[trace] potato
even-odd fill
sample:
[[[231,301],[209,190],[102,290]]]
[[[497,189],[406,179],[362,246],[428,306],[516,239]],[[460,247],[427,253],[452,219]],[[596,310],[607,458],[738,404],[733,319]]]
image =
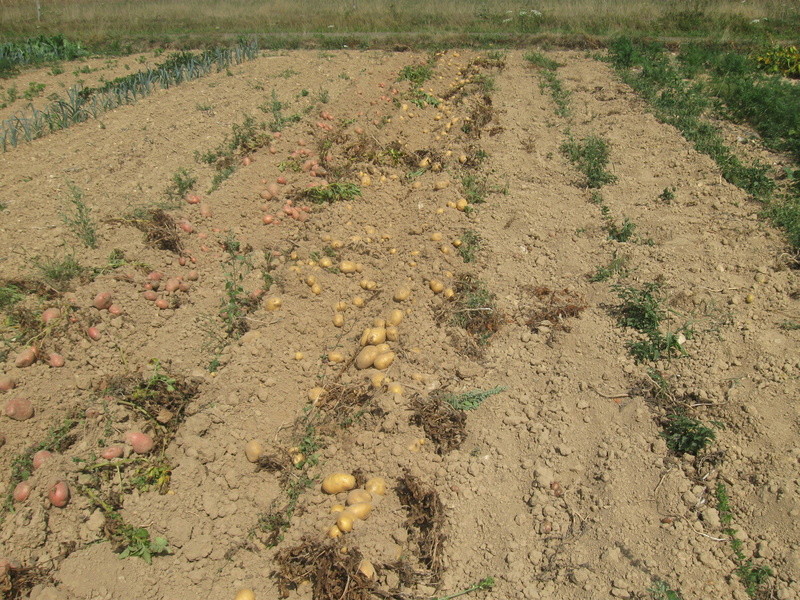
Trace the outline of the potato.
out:
[[[375,346],[378,351],[379,355],[380,354],[391,351],[390,345],[386,343],[382,343]]]
[[[402,395],[404,390],[403,389],[402,385],[396,382],[393,382],[389,384],[387,388],[389,393],[398,395]]]
[[[0,391],[9,391],[16,387],[16,381],[9,376],[0,376]]]
[[[42,316],[42,320],[45,325],[49,324],[52,321],[59,318],[61,316],[61,312],[58,308],[49,308],[43,311]]]
[[[386,340],[391,341],[398,341],[399,337],[399,329],[395,326],[390,326],[385,329]]]
[[[373,365],[375,358],[380,354],[376,346],[366,346],[360,351],[356,357],[355,362],[357,368],[362,370],[370,367]]]
[[[315,404],[321,400],[325,396],[327,392],[324,388],[317,386],[308,391],[308,399]]]
[[[246,444],[245,449],[245,453],[246,457],[249,462],[253,463],[257,462],[264,452],[263,446],[259,441],[255,440],[251,440]]]
[[[346,512],[350,512],[357,518],[361,520],[366,520],[371,512],[373,507],[371,503],[367,502],[360,503],[356,503],[348,506]]]
[[[386,483],[383,477],[375,477],[370,479],[369,479],[365,485],[365,490],[372,495],[383,496],[386,492]]]
[[[15,366],[18,368],[23,368],[27,367],[31,365],[36,361],[37,355],[37,350],[34,346],[22,351],[17,357],[15,361]]]
[[[356,272],[357,268],[357,264],[354,262],[348,260],[344,260],[340,262],[339,267],[340,272],[347,274]]]
[[[380,354],[374,358],[373,365],[376,369],[383,370],[387,369],[395,360],[396,356],[394,352],[388,351],[390,352],[384,352]]]
[[[329,528],[327,532],[328,537],[335,539],[341,536],[342,532],[337,525],[334,524],[334,525]]]
[[[367,491],[363,489],[352,489],[348,494],[346,499],[346,503],[348,506],[353,504],[364,503],[368,503],[372,501],[372,495]]]
[[[40,450],[33,454],[32,459],[32,467],[34,471],[42,467],[48,459],[52,458],[52,452],[45,450]]]
[[[455,297],[455,292],[453,288],[448,288],[444,290],[443,295],[446,299],[451,299]]]
[[[112,297],[110,293],[106,292],[101,292],[96,295],[93,302],[94,307],[100,310],[107,309],[112,303]]]
[[[152,450],[155,444],[154,439],[149,435],[141,432],[137,432],[129,432],[125,434],[125,441],[130,444],[134,452],[138,454],[147,454]]]
[[[363,298],[359,296],[355,296],[352,301],[353,305],[359,308],[363,307],[365,304],[365,302]]]
[[[48,355],[48,365],[54,368],[59,368],[65,366],[65,360],[63,356],[57,353],[53,352]]]
[[[382,387],[384,383],[385,379],[385,374],[379,372],[373,374],[370,379],[371,385],[374,389],[378,389]]]
[[[12,493],[12,497],[15,502],[23,502],[28,499],[32,490],[31,484],[27,481],[22,481],[15,487]]]
[[[397,289],[396,289],[393,295],[393,299],[397,302],[401,302],[407,300],[411,295],[411,289],[407,286],[403,286]]]
[[[439,232],[435,232],[430,235],[429,239],[432,241],[437,242],[441,241],[443,238],[443,234]]]
[[[331,511],[329,511],[333,514],[337,514],[342,512],[345,510],[345,506],[341,504],[336,504],[331,507]]]
[[[328,361],[332,363],[343,363],[346,359],[345,355],[341,352],[337,351],[333,351],[328,354]]]
[[[324,493],[331,494],[335,494],[346,491],[352,490],[355,486],[355,476],[346,473],[338,472],[328,476],[323,480],[321,488]]]
[[[321,286],[317,283],[315,283],[311,288],[311,292],[316,295],[320,295],[322,291],[322,290]]]
[[[360,340],[362,346],[383,344],[386,339],[386,330],[382,326],[365,329]]]
[[[338,312],[344,312],[347,310],[348,306],[347,302],[342,301],[338,301],[334,306],[334,310]]]
[[[374,567],[372,563],[368,560],[362,559],[359,564],[357,569],[359,573],[369,580],[376,580],[376,572]]]
[[[29,419],[34,415],[34,408],[32,402],[25,398],[18,397],[8,400],[5,406],[5,413],[10,419],[21,421]]]
[[[277,297],[269,297],[265,302],[265,306],[266,310],[270,311],[274,311],[280,309],[282,305],[282,300]]]
[[[236,594],[234,600],[255,600],[255,596],[254,592],[250,589],[240,589]]]
[[[124,453],[123,447],[119,446],[108,446],[100,452],[100,457],[106,460],[111,460],[122,457]]]
[[[68,484],[63,481],[57,481],[50,489],[48,493],[48,498],[53,506],[60,508],[64,507],[68,504],[70,497],[70,490]]]
[[[345,512],[340,513],[338,519],[337,517],[336,526],[344,533],[349,533],[353,528],[354,522],[356,518],[354,514],[348,511],[343,511]]]
[[[403,311],[399,309],[393,309],[390,313],[386,321],[388,326],[398,326],[402,321],[404,317]]]
[[[436,294],[441,293],[444,289],[444,284],[440,281],[432,278],[429,282],[429,286],[432,291]]]

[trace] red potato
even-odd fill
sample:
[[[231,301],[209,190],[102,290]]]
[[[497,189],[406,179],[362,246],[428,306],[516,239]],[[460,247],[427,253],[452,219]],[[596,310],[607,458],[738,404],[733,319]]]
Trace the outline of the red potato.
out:
[[[93,326],[88,328],[86,332],[88,337],[93,340],[96,341],[100,339],[101,335],[100,330],[96,327]]]
[[[137,454],[145,454],[151,451],[156,443],[150,435],[140,432],[129,432],[125,434],[125,440]]]
[[[187,264],[187,260],[185,256],[182,256],[178,259],[179,265],[184,266]]]
[[[199,211],[201,216],[205,218],[209,218],[213,216],[213,212],[209,204],[202,204]]]
[[[100,310],[107,309],[112,303],[112,298],[110,293],[106,292],[102,292],[97,294],[93,302],[94,307]]]
[[[37,355],[37,349],[34,347],[30,347],[20,353],[17,357],[15,361],[15,366],[18,368],[23,368],[27,367],[31,365],[36,361]]]
[[[146,290],[143,294],[144,299],[151,301],[153,301],[157,300],[158,296],[156,292],[151,290]]]
[[[110,460],[122,457],[124,453],[124,449],[120,446],[109,446],[101,451],[100,455],[103,459]]]
[[[165,285],[165,291],[169,293],[175,292],[180,287],[180,281],[176,278],[170,278]]]
[[[178,223],[178,227],[183,231],[187,233],[191,233],[195,230],[194,229],[191,223],[186,220],[183,220]]]
[[[284,185],[288,183],[287,178],[283,176],[279,176],[276,180],[277,183],[280,184]]]
[[[269,151],[271,154],[275,154],[277,153],[277,149],[273,146],[269,146]]]
[[[188,292],[191,288],[190,284],[183,282],[181,282],[179,286],[179,291],[184,292]]]
[[[108,312],[114,316],[119,316],[123,314],[123,310],[120,306],[116,304],[112,304],[108,309]]]
[[[63,508],[69,503],[70,497],[70,490],[68,484],[64,481],[58,481],[49,489],[48,497],[52,505],[59,508]]]
[[[243,166],[249,166],[253,161],[250,156],[245,156],[241,161]]]
[[[196,204],[200,203],[201,199],[200,197],[196,195],[191,194],[186,196],[186,202],[190,204]]]
[[[18,397],[8,400],[5,406],[5,413],[9,418],[20,421],[30,419],[34,414],[34,408],[32,402],[25,398]]]
[[[198,236],[199,239],[207,239],[208,235],[207,233],[199,233]]]
[[[0,391],[8,391],[16,387],[16,381],[9,376],[0,376]]]
[[[161,272],[156,271],[152,271],[147,275],[147,279],[151,281],[159,281],[163,278],[164,274]]]
[[[165,299],[162,298],[155,301],[155,303],[156,307],[162,310],[170,308],[169,307],[169,302]]]
[[[23,502],[28,499],[32,490],[31,484],[26,481],[22,481],[15,487],[12,493],[13,500],[16,502]]]
[[[187,275],[187,280],[191,281],[195,281],[199,279],[199,273],[195,270],[191,270]]]
[[[59,368],[65,366],[65,360],[63,356],[54,352],[49,354],[48,359],[48,365],[54,368]]]
[[[270,214],[264,214],[262,218],[262,222],[265,224],[272,224],[276,221],[275,220],[274,216]]]
[[[58,308],[49,308],[42,312],[42,320],[45,325],[49,324],[52,321],[59,318],[61,316],[61,312]]]
[[[34,471],[40,468],[52,457],[52,452],[45,450],[41,450],[33,454],[32,459],[32,465]]]

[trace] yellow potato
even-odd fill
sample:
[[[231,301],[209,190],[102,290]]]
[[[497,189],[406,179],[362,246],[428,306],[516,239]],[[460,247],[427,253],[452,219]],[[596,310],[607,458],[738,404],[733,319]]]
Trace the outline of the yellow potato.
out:
[[[361,370],[368,368],[372,366],[376,358],[380,353],[377,347],[373,346],[366,346],[357,354],[355,361],[356,367]]]
[[[362,575],[369,580],[375,580],[376,576],[376,572],[374,567],[372,563],[366,559],[362,559],[358,566],[358,572]]]
[[[264,450],[262,444],[256,440],[252,440],[246,444],[245,449],[245,454],[248,461],[254,463],[258,461],[263,454]]]
[[[408,286],[404,286],[399,288],[394,292],[393,299],[398,302],[404,301],[408,299],[411,295],[411,290]]]
[[[355,486],[355,476],[346,473],[338,472],[328,476],[323,480],[321,488],[324,493],[331,494],[337,494],[341,492],[352,490]]]
[[[387,390],[388,388],[389,393],[398,395],[402,395],[404,390],[403,389],[402,385],[396,382],[394,382],[389,384]]]
[[[342,327],[344,324],[344,317],[341,313],[337,313],[333,316],[332,322],[335,327]]]
[[[376,495],[381,496],[385,495],[386,491],[386,483],[384,478],[378,477],[369,479],[365,485],[365,490],[374,496]]]
[[[310,389],[308,393],[308,399],[312,401],[315,404],[324,397],[325,394],[327,393],[325,389],[321,387],[315,387]]]
[[[315,284],[311,286],[311,290],[315,295],[319,295],[322,291],[322,290],[321,286],[317,283],[315,283]]]
[[[250,589],[240,589],[236,594],[234,600],[255,600],[255,596],[254,592]],[[371,579],[372,578],[365,574],[363,574],[367,577]],[[373,570],[374,573],[374,567]]]
[[[375,390],[382,387],[384,383],[385,379],[385,375],[379,372],[372,375],[370,379],[371,385]]]
[[[440,281],[432,278],[429,282],[429,286],[432,291],[436,294],[441,293],[444,289],[444,284]]]
[[[337,538],[341,536],[342,532],[337,525],[332,525],[328,530],[327,535],[331,538]]]
[[[390,313],[386,321],[388,325],[393,326],[397,326],[402,322],[404,315],[403,311],[399,309],[393,309]]]
[[[371,512],[373,507],[371,503],[367,502],[363,502],[361,503],[356,503],[349,506],[348,507],[346,512],[350,512],[357,518],[361,520],[366,520]]]
[[[375,357],[373,361],[373,365],[376,369],[383,370],[387,369],[394,361],[396,357],[394,352],[389,351],[382,353]]]
[[[265,308],[269,311],[274,311],[279,309],[282,305],[282,300],[277,297],[269,297],[265,302]]]
[[[346,499],[346,504],[349,505],[368,502],[372,502],[372,495],[364,489],[354,489],[349,492]]]
[[[390,326],[385,329],[386,334],[386,339],[389,341],[397,341],[399,338],[399,332],[398,328],[394,326]]]
[[[333,351],[328,354],[328,361],[332,363],[343,363],[346,359],[345,355],[341,352],[337,351]]]
[[[331,513],[333,514],[337,514],[342,512],[345,510],[345,506],[341,504],[337,504],[331,507]]]
[[[455,296],[455,292],[453,288],[448,288],[446,289],[445,289],[443,294],[445,298],[450,299],[451,299]]]
[[[343,273],[349,274],[350,273],[356,272],[357,268],[357,264],[351,261],[345,260],[339,264],[339,270]]]
[[[348,511],[343,511],[345,512],[340,513],[337,519],[336,526],[344,533],[350,532],[353,528],[354,522],[356,518],[354,514]]]
[[[365,302],[363,298],[359,296],[355,296],[352,301],[353,305],[359,308],[363,307],[365,304]]]
[[[331,258],[326,256],[327,257],[322,257],[319,262],[319,266],[323,268],[330,268],[333,266],[333,262]]]

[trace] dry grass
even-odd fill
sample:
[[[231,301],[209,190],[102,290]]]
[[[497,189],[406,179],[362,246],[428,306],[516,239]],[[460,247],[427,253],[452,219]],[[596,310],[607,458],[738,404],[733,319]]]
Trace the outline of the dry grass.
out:
[[[41,22],[36,20],[36,3],[25,0],[1,0],[2,34],[17,36],[60,33],[87,41],[87,35],[101,39],[152,36],[182,36],[202,33],[214,36],[227,33],[290,34],[328,33],[343,34],[358,32],[413,32],[428,33],[451,32],[525,34],[548,32],[612,34],[628,31],[652,31],[662,18],[676,13],[702,11],[718,30],[755,19],[768,19],[767,23],[799,18],[800,10],[795,3],[778,0],[725,1],[697,0],[690,3],[655,0],[626,1],[622,0],[543,0],[532,7],[528,0],[498,0],[494,2],[449,0],[432,3],[422,0],[407,0],[403,2],[342,0],[308,0],[300,6],[293,0],[276,0],[268,3],[251,0],[233,0],[223,3],[210,0],[153,0],[149,1],[113,0],[101,3],[94,0],[46,0],[42,1]]]

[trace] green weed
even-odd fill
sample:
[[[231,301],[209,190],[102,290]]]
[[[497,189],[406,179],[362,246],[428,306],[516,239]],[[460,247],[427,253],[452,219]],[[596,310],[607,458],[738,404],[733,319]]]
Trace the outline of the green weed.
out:
[[[463,275],[457,278],[455,285],[455,294],[451,314],[451,320],[452,324],[463,329],[469,333],[478,346],[484,346],[499,328],[501,323],[499,313],[495,305],[496,296],[486,288],[485,283],[470,275]]]
[[[628,272],[627,267],[629,260],[628,256],[617,256],[616,251],[611,260],[607,266],[602,267],[598,267],[594,274],[589,277],[589,282],[600,282],[605,281],[615,276],[626,276]]]
[[[680,414],[673,414],[666,417],[666,423],[663,431],[660,435],[664,438],[669,449],[678,454],[687,454],[696,455],[703,450],[716,439],[715,430],[702,424],[699,420]]]
[[[82,266],[72,254],[67,254],[60,258],[47,258],[35,257],[32,262],[38,270],[43,280],[47,285],[60,292],[65,291],[69,289],[72,281],[76,279],[83,279],[88,273],[88,269]]]
[[[450,600],[477,591],[486,590],[490,590],[493,588],[495,581],[493,577],[486,577],[475,584],[461,591],[434,599],[432,600]]]
[[[647,589],[651,596],[652,600],[683,600],[680,594],[674,590],[665,582],[661,580],[654,581],[652,588]]]
[[[247,315],[255,307],[256,302],[246,291],[243,284],[245,276],[252,270],[252,266],[249,255],[241,250],[240,244],[233,235],[229,235],[222,244],[228,255],[225,265],[224,297],[221,309],[219,314],[223,321],[226,336],[236,340],[248,330]]]
[[[486,391],[474,390],[458,394],[452,394],[444,396],[442,400],[457,410],[473,410],[478,408],[487,398],[505,391],[506,388],[498,386]]]
[[[663,286],[659,283],[646,283],[640,289],[632,286],[615,285],[614,289],[622,303],[617,310],[621,327],[630,327],[644,333],[657,330],[667,314],[661,305],[663,298],[662,290]]]
[[[768,591],[765,587],[768,581],[774,574],[771,568],[767,565],[756,565],[751,557],[745,555],[742,541],[736,538],[737,530],[732,527],[733,519],[733,513],[727,488],[723,483],[717,483],[715,494],[720,520],[724,527],[723,532],[728,536],[737,566],[735,573],[744,586],[747,593],[751,598],[767,598]]]
[[[87,206],[83,200],[83,191],[73,184],[69,184],[70,194],[70,201],[74,209],[69,212],[61,213],[61,218],[66,227],[88,247],[93,249],[97,247],[97,235],[96,226],[91,217],[91,208]]]
[[[608,239],[622,243],[630,241],[634,234],[636,225],[626,217],[623,220],[622,224],[618,226],[615,220],[609,217],[606,221],[606,230],[608,235]]]
[[[484,203],[488,195],[494,193],[506,193],[506,188],[488,183],[488,179],[471,174],[463,175],[461,180],[464,196],[470,205]]]
[[[179,168],[173,175],[169,184],[165,191],[165,193],[169,201],[175,202],[184,198],[188,192],[192,190],[197,181],[191,172],[184,168]]]
[[[338,202],[339,201],[352,201],[361,196],[361,192],[360,187],[356,184],[345,182],[336,182],[323,186],[318,186],[309,188],[297,194],[301,198],[317,204]]]
[[[556,114],[564,119],[570,115],[569,101],[570,92],[564,89],[562,84],[556,73],[557,69],[560,65],[555,61],[546,57],[542,53],[532,52],[524,55],[524,58],[533,66],[539,69],[542,90],[549,89],[552,98],[556,106]]]
[[[124,547],[120,555],[120,560],[131,556],[141,558],[148,564],[152,564],[152,557],[160,555],[172,554],[172,552],[168,547],[167,539],[163,537],[157,537],[152,540],[148,529],[141,527],[135,527],[128,525],[123,525],[120,531],[120,535],[124,538]]]
[[[398,78],[399,82],[405,80],[411,82],[412,85],[416,87],[420,87],[433,76],[433,69],[428,65],[408,65],[401,70]]]
[[[467,230],[460,236],[461,245],[456,249],[465,263],[475,262],[477,253],[478,253],[481,247],[481,238],[479,234],[472,230]]]
[[[271,99],[269,103],[259,107],[262,111],[271,113],[273,118],[269,126],[270,131],[275,132],[282,131],[288,125],[300,121],[302,117],[298,114],[294,114],[286,116],[282,113],[286,105],[278,100],[276,91],[274,88],[271,93]]]
[[[7,310],[25,298],[26,294],[18,287],[12,284],[7,284],[0,287],[0,310]]]
[[[659,194],[658,198],[661,202],[668,205],[672,203],[675,198],[675,194],[676,188],[674,187],[667,187]]]
[[[605,169],[609,162],[609,151],[608,142],[597,136],[591,135],[577,142],[571,137],[561,147],[561,152],[570,159],[586,177],[586,186],[590,188],[599,188],[603,185],[615,182],[617,178]]]

